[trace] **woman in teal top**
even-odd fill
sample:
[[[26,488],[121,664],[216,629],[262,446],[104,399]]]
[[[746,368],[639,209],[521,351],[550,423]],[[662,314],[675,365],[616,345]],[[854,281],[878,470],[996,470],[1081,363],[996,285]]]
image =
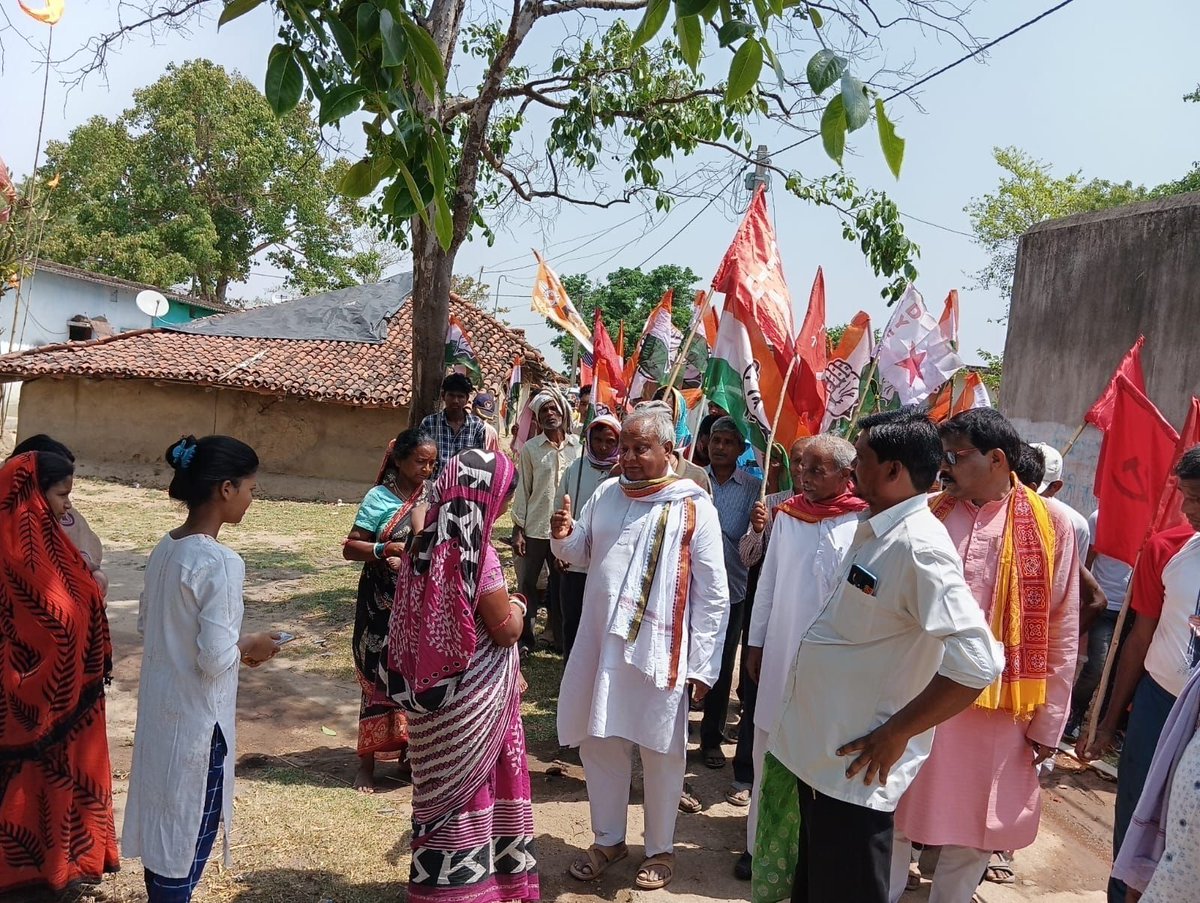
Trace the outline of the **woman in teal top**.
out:
[[[428,482],[436,467],[439,453],[435,439],[415,428],[400,433],[389,445],[374,487],[366,494],[356,516],[354,525],[342,547],[345,560],[365,562],[359,584],[352,644],[356,670],[363,690],[357,750],[361,762],[354,786],[362,792],[373,793],[375,760],[400,759],[407,745],[407,725],[403,713],[395,707],[370,704],[396,588],[395,570],[399,567],[408,539],[414,531],[413,513],[423,509],[432,485]]]

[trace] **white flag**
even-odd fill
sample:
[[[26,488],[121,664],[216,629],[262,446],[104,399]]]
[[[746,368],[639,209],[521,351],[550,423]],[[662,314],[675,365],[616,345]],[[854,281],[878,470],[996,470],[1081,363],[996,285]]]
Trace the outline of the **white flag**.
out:
[[[892,387],[904,405],[923,402],[965,365],[956,352],[953,341],[927,309],[919,292],[911,284],[897,307],[881,341],[878,365],[880,377]]]

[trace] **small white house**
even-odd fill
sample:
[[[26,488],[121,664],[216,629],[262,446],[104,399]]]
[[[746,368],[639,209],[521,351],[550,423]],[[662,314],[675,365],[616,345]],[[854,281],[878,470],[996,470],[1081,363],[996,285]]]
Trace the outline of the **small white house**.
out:
[[[41,259],[35,265],[33,273],[22,281],[19,290],[10,289],[0,296],[0,353],[19,352],[43,346],[120,334],[134,330],[180,323],[232,310],[228,305],[208,302],[186,295]],[[8,447],[15,424],[19,383],[3,387],[4,398],[0,406],[0,451]],[[169,309],[164,316],[153,319],[139,310],[134,299],[144,289],[157,289],[168,299]]]

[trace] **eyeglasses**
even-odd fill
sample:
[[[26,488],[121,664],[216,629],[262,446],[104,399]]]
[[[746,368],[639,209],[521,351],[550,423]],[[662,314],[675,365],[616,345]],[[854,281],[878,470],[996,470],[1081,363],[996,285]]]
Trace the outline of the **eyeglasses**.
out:
[[[958,464],[960,456],[970,453],[983,453],[980,449],[972,447],[959,450],[948,450],[944,451],[944,459],[950,466],[954,466]]]

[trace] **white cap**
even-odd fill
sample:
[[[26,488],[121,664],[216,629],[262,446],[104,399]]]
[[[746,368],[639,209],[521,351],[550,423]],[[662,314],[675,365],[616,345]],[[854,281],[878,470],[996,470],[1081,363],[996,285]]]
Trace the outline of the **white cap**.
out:
[[[1038,489],[1039,493],[1043,492],[1053,483],[1062,479],[1063,467],[1063,457],[1055,448],[1045,443],[1031,443],[1032,447],[1036,448],[1043,454],[1045,465],[1043,480]]]

